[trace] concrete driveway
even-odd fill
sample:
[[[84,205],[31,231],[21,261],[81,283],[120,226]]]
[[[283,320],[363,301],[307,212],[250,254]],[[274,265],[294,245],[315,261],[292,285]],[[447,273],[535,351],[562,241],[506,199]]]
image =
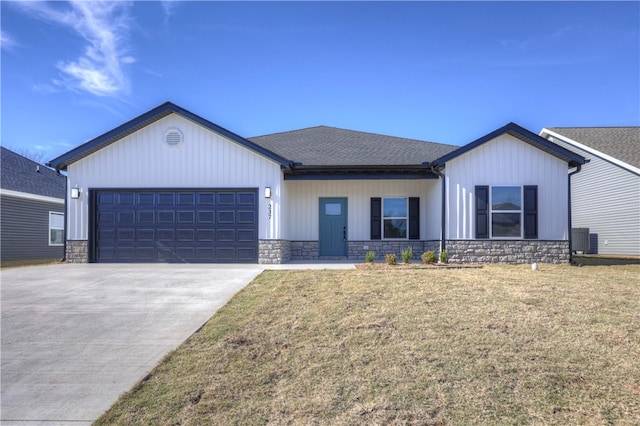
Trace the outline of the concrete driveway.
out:
[[[114,403],[117,398],[145,376],[162,358],[197,330],[225,303],[265,268],[259,265],[145,265],[64,264],[10,269],[1,271],[1,395],[0,408],[2,425],[89,425]]]

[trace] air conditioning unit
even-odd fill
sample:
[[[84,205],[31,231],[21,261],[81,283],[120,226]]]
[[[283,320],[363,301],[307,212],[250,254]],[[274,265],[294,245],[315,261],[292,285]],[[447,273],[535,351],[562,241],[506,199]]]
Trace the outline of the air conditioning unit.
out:
[[[589,251],[589,228],[572,228],[571,237],[571,248],[573,252],[580,252],[585,253]]]

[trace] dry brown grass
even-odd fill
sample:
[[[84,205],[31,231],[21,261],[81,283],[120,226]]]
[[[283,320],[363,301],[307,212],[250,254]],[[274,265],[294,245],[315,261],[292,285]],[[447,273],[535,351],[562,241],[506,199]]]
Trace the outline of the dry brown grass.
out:
[[[97,424],[164,424],[168,425],[241,424],[305,425],[406,424],[640,424],[640,266],[576,267],[542,265],[538,272],[527,266],[489,266],[482,269],[442,270],[266,271],[233,299],[198,332],[162,362],[143,383],[124,395]]]

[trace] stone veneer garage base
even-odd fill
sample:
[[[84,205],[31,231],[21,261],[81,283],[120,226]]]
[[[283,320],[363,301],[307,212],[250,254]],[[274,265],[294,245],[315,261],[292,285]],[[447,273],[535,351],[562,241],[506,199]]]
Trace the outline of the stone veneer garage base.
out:
[[[541,263],[568,263],[570,259],[569,241],[515,240],[449,240],[445,242],[449,263],[497,263],[524,264],[536,262]],[[259,240],[259,264],[278,264],[293,260],[341,260],[345,259],[364,262],[366,251],[375,251],[377,261],[383,261],[386,253],[394,253],[399,257],[401,251],[411,245],[414,253],[414,260],[419,261],[422,253],[429,250],[439,253],[439,241],[428,240],[424,241],[415,240],[409,241],[349,241],[348,246],[348,256],[327,258],[318,256],[318,241]],[[68,263],[88,263],[88,240],[67,240],[66,259]]]

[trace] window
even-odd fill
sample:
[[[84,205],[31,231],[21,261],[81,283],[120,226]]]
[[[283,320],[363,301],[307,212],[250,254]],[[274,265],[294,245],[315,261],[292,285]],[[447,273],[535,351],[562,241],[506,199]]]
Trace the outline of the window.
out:
[[[402,239],[407,239],[407,198],[383,198],[383,239],[393,239],[395,238]]]
[[[370,220],[372,240],[389,239],[420,239],[420,223],[419,206],[420,202],[418,197],[398,197],[396,198],[371,198],[371,215]]]
[[[517,238],[534,239],[538,238],[537,213],[537,186],[476,186],[475,190],[476,206],[476,238]]]
[[[64,214],[56,212],[49,212],[49,246],[59,246],[64,244]]]
[[[494,237],[521,238],[521,217],[522,210],[521,193],[522,189],[518,186],[511,186],[507,187],[497,186],[491,188],[491,235]]]

